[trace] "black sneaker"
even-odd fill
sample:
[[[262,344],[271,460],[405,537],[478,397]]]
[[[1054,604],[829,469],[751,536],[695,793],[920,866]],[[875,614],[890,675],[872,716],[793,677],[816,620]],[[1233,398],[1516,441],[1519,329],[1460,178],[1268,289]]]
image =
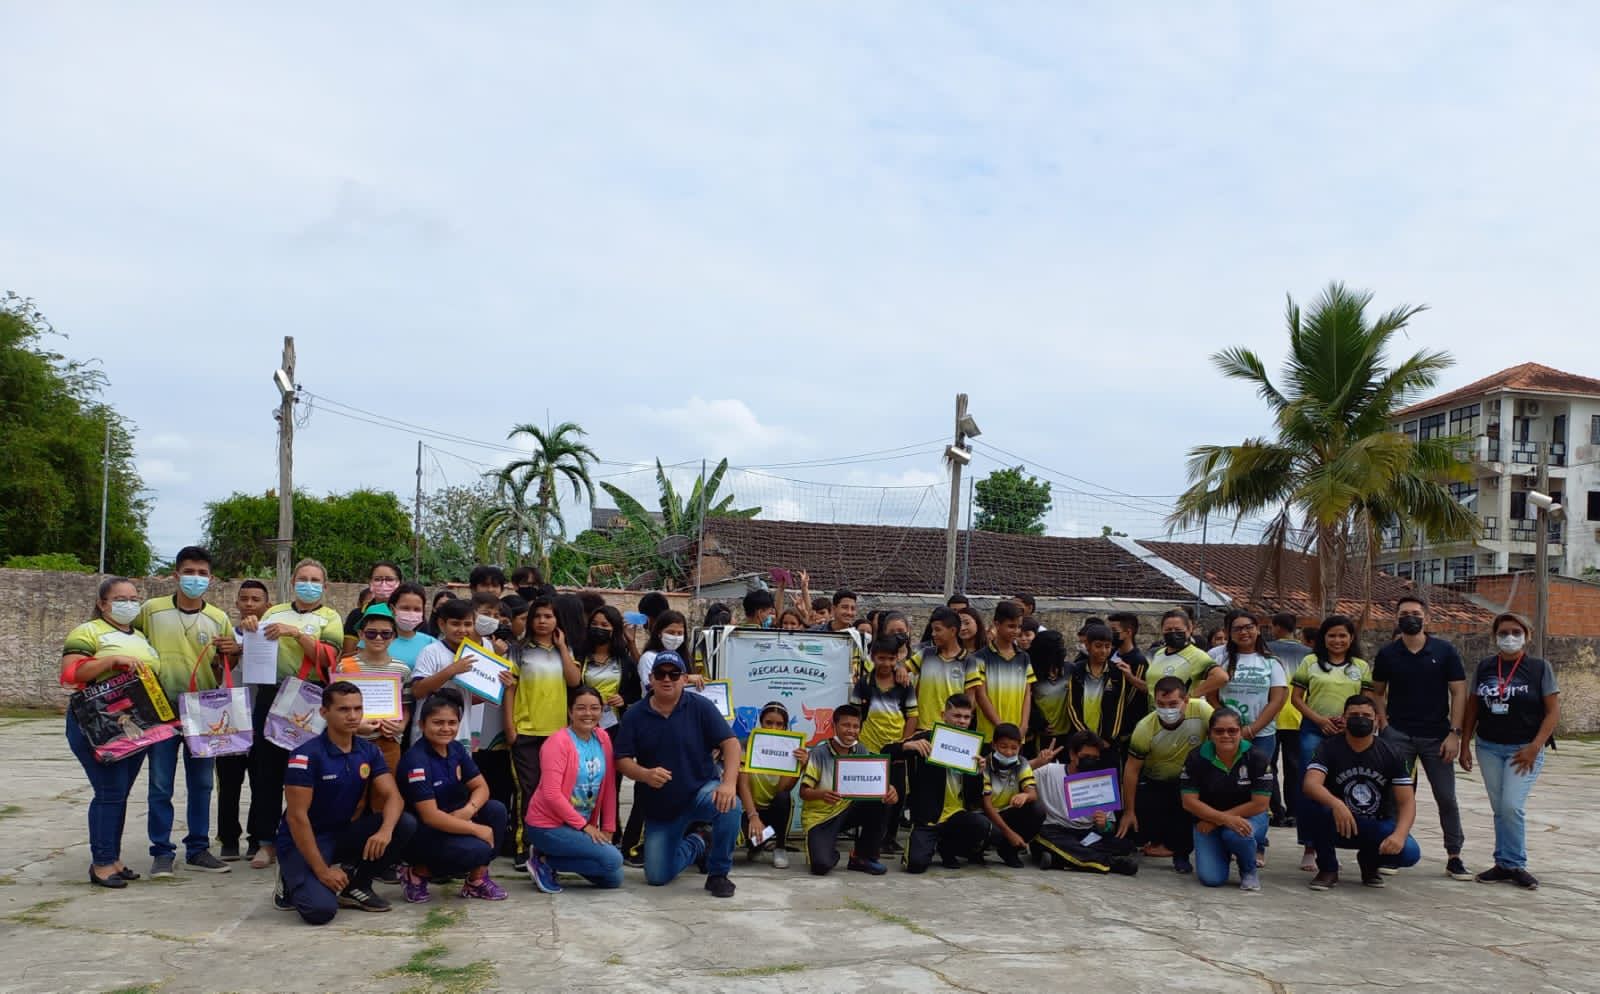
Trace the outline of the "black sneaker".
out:
[[[175,876],[175,856],[154,856],[150,875],[152,879],[166,878]]]
[[[1309,888],[1315,891],[1329,891],[1338,885],[1339,879],[1337,871],[1319,871],[1309,883]]]
[[[1474,880],[1474,875],[1467,869],[1460,856],[1452,856],[1448,858],[1445,870],[1446,875],[1456,880],[1467,881]]]
[[[281,873],[275,875],[275,881],[273,895],[273,902],[274,908],[280,911],[292,911],[296,910],[292,902],[288,900],[281,877]]]
[[[730,898],[735,895],[736,885],[725,875],[709,875],[705,882],[705,889],[713,896],[719,898]]]
[[[623,861],[624,865],[633,868],[642,869],[645,864],[642,854],[636,853],[624,854]]]
[[[220,859],[224,862],[235,862],[241,859],[240,846],[236,843],[222,843],[219,847],[219,851]]]
[[[1012,868],[1022,868],[1025,864],[1017,850],[1003,850],[998,853],[1001,862],[1006,866]]]
[[[392,909],[390,903],[373,892],[368,888],[352,884],[338,895],[338,902],[341,907],[350,908],[370,912],[386,912]]]
[[[1524,868],[1516,868],[1509,871],[1512,880],[1517,886],[1529,890],[1538,890],[1540,881]]]
[[[962,866],[962,862],[958,857],[946,855],[941,857],[941,865],[946,869],[959,870]]]
[[[1477,875],[1475,879],[1480,883],[1510,882],[1513,878],[1511,870],[1497,864]]]
[[[227,873],[232,871],[230,867],[206,850],[186,859],[185,866],[189,869],[202,872],[217,873]]]
[[[1371,888],[1384,888],[1386,885],[1386,881],[1383,875],[1375,867],[1370,870],[1362,868],[1362,882],[1363,886]]]

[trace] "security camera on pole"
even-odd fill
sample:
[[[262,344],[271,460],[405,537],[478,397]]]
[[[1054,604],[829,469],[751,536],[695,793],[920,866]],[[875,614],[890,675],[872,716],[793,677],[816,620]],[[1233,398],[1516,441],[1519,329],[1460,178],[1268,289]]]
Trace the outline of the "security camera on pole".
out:
[[[954,443],[945,450],[945,457],[950,467],[951,484],[946,543],[944,594],[947,598],[955,592],[956,561],[958,516],[960,501],[960,483],[962,467],[971,462],[972,452],[963,445],[967,438],[979,436],[981,432],[976,423],[967,412],[968,395],[961,393],[956,397],[956,415]]]

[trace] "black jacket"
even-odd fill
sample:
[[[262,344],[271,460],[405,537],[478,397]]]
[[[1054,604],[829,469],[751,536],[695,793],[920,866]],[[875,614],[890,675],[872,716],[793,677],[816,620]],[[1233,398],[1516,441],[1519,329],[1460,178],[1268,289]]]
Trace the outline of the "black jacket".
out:
[[[937,824],[944,805],[946,777],[950,770],[946,767],[928,762],[916,753],[904,751],[901,743],[892,743],[884,751],[895,758],[905,758],[909,762],[907,775],[908,793],[906,804],[913,826]],[[962,795],[964,809],[970,811],[982,810],[983,778],[980,772],[964,776]],[[931,739],[931,730],[917,732],[910,741]]]
[[[1115,665],[1108,662],[1104,676],[1099,727],[1090,729],[1124,752],[1135,726],[1149,711],[1148,694],[1137,689]],[[1074,664],[1069,679],[1066,714],[1070,729],[1060,733],[1061,738],[1073,731],[1088,728],[1084,716],[1084,686],[1089,663],[1085,660]],[[1136,662],[1129,663],[1142,679],[1142,667]]]

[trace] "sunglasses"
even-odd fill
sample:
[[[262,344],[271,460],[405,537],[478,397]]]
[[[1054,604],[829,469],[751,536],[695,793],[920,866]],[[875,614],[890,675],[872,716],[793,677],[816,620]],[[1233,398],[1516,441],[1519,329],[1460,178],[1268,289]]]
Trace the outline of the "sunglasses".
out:
[[[652,672],[651,677],[656,680],[663,680],[669,682],[675,682],[683,678],[684,674],[680,671],[676,670],[658,670]]]
[[[364,630],[361,634],[364,641],[370,641],[391,640],[395,638],[395,632],[388,630]]]

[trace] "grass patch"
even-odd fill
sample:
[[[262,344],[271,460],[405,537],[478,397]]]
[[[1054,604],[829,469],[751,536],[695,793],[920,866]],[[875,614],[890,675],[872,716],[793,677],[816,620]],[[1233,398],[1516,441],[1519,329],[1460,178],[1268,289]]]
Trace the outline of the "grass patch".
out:
[[[0,886],[8,886],[16,884],[16,879],[11,876],[0,876]]]
[[[604,965],[615,966],[623,965],[623,959],[621,955],[614,953],[607,957],[604,961]]]
[[[846,908],[866,914],[884,923],[898,925],[916,934],[934,938],[938,938],[933,933],[907,917],[880,909],[866,902],[853,898],[848,898],[845,904]]]
[[[62,711],[46,708],[39,708],[4,706],[0,708],[0,719],[35,719],[58,718],[62,717]]]
[[[51,915],[62,908],[70,901],[66,898],[57,898],[38,902],[31,906],[7,916],[5,920],[19,924],[42,925],[48,925],[53,924],[50,919]]]
[[[158,989],[159,985],[146,984],[138,986],[119,988],[105,993],[107,994],[154,994]]]
[[[724,978],[764,977],[804,971],[809,967],[802,963],[787,963],[767,966],[736,969],[716,972],[712,975]]]
[[[422,983],[407,990],[407,994],[473,994],[484,989],[494,980],[496,973],[494,965],[488,961],[479,961],[458,967],[445,966],[437,962],[450,951],[443,945],[435,944],[418,951],[402,966],[389,971],[381,976],[417,978]]]
[[[0,820],[18,815],[23,812],[23,808],[19,805],[10,804],[0,807]]]
[[[419,937],[427,938],[460,923],[465,915],[464,910],[459,908],[445,909],[441,907],[429,910],[424,920],[415,928],[415,934]]]

